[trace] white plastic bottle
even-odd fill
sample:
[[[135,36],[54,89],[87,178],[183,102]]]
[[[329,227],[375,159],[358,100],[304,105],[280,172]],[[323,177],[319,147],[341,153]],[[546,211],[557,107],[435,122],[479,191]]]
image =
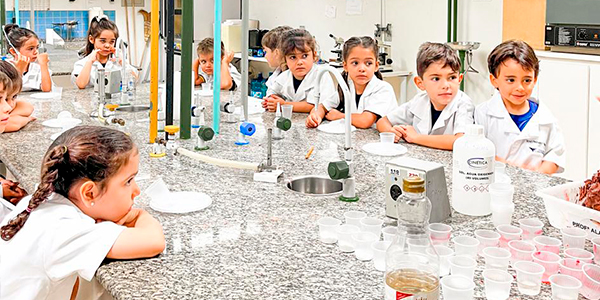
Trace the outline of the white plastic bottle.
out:
[[[490,202],[489,185],[494,182],[494,176],[495,168],[494,164],[495,158],[495,147],[493,143],[484,136],[484,128],[480,125],[469,125],[466,130],[465,135],[457,139],[453,146],[453,168],[452,206],[457,212],[468,215],[475,216],[483,216],[491,213]]]

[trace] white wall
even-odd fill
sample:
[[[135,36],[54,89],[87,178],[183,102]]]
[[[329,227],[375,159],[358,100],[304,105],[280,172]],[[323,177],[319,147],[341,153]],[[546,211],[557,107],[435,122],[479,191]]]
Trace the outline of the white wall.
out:
[[[303,25],[315,36],[322,50],[323,57],[328,58],[332,56],[329,52],[333,46],[333,40],[327,36],[332,33],[343,38],[359,35],[373,35],[376,23],[380,23],[381,0],[363,0],[363,14],[359,16],[350,16],[345,14],[346,0],[250,0],[250,18],[259,20],[262,28],[270,28],[284,24],[296,27]],[[447,0],[386,0],[385,18],[387,23],[391,23],[393,35],[392,48],[395,67],[416,73],[415,59],[419,45],[426,41],[445,42],[447,29]],[[502,41],[502,0],[459,0],[459,40],[480,41],[482,46],[474,54],[473,66],[480,74],[469,73],[466,83],[466,91],[476,103],[481,103],[491,96],[493,89],[489,83],[486,58],[489,52]],[[336,5],[336,19],[331,19],[325,16],[325,5]],[[417,90],[411,80],[408,91],[409,98],[415,95]]]

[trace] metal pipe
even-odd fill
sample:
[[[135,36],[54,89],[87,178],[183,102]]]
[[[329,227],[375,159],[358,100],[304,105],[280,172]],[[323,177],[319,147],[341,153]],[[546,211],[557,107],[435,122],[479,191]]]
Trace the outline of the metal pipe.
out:
[[[149,143],[154,143],[157,137],[158,123],[158,106],[159,101],[158,96],[158,86],[159,64],[159,13],[160,13],[159,9],[160,5],[159,0],[152,0],[151,7],[151,33],[150,37],[151,45],[151,59],[150,63],[151,69],[151,74],[150,97],[152,105],[150,113]]]
[[[193,87],[192,82],[192,69],[183,67],[181,71],[181,84],[180,97],[181,101],[180,110],[180,139],[189,139],[191,136],[191,119],[192,91]],[[193,0],[182,0],[182,29],[185,28],[182,32],[181,53],[181,66],[191,66],[193,62],[193,29],[194,27],[193,12],[194,7]]]
[[[267,131],[268,144],[267,145],[267,166],[270,167],[272,166],[272,134],[273,130],[272,128],[268,128]]]
[[[4,26],[6,23],[6,1],[4,0],[0,0],[0,28],[4,28]],[[8,53],[8,51],[6,48],[6,44],[4,36],[4,34],[2,34],[1,36],[0,34],[0,38],[1,44],[0,42],[1,47],[0,51],[1,51],[3,55],[4,53]]]
[[[221,55],[221,45],[222,37],[221,39],[222,7],[222,0],[215,0],[214,9],[214,34],[213,41],[214,39],[213,59],[214,63],[213,70],[213,129],[217,135],[220,131],[219,127],[220,123],[220,113],[219,106],[220,108],[221,72],[221,66],[222,62]]]
[[[174,0],[167,0],[166,7],[166,77],[166,120],[165,125],[173,125],[174,94],[174,24]]]
[[[453,6],[453,42],[455,42],[457,41],[457,37],[458,15],[458,0],[452,0],[454,1]]]
[[[448,8],[447,27],[447,42],[451,42],[452,34],[452,1],[454,0],[448,0],[448,5],[447,10]]]
[[[242,51],[241,70],[242,81],[241,82],[241,99],[243,106],[243,121],[248,121],[248,75],[249,61],[248,57],[249,37],[249,0],[242,0],[242,43],[241,47]]]

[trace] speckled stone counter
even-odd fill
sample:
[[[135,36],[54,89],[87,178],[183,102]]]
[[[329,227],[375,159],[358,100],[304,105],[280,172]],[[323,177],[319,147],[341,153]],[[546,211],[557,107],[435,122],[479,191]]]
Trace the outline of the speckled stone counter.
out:
[[[372,262],[360,262],[351,254],[341,253],[336,246],[319,243],[316,220],[323,216],[331,216],[343,220],[343,213],[349,210],[361,210],[369,215],[385,219],[388,225],[395,224],[394,220],[385,218],[384,169],[387,158],[372,156],[360,150],[364,144],[379,140],[375,130],[359,130],[354,133],[356,172],[356,190],[361,199],[355,203],[340,202],[336,197],[311,197],[288,191],[283,184],[284,179],[300,175],[319,174],[325,175],[328,162],[342,156],[343,135],[332,135],[304,128],[304,114],[294,114],[292,129],[285,133],[285,139],[273,142],[273,163],[285,171],[279,184],[253,182],[251,172],[215,167],[181,156],[153,159],[149,157],[148,122],[143,112],[135,116],[127,115],[130,130],[140,149],[140,172],[150,178],[137,180],[142,190],[161,175],[172,191],[198,191],[206,193],[214,199],[211,206],[199,212],[180,215],[156,212],[148,206],[149,198],[143,194],[135,200],[135,205],[146,209],[163,224],[168,246],[164,253],[153,259],[108,262],[99,268],[96,277],[116,299],[383,299],[383,272],[375,271]],[[92,90],[69,90],[63,92],[62,100],[32,100],[38,120],[17,133],[1,134],[0,158],[30,192],[39,178],[40,165],[43,154],[51,142],[49,136],[59,130],[43,127],[40,122],[54,117],[62,110],[69,110],[85,124],[100,124],[87,116],[91,109]],[[249,138],[250,146],[235,146],[237,123],[221,123],[221,135],[209,143],[211,149],[203,153],[217,157],[261,163],[266,157],[266,124],[273,124],[273,113],[251,115],[250,121],[257,124],[256,134]],[[562,179],[509,167],[507,171],[515,185],[515,221],[524,217],[537,217],[546,223],[543,234],[560,237],[559,231],[549,225],[541,199],[534,195],[535,190],[563,183]],[[493,229],[490,217],[469,217],[453,212],[453,217],[446,222],[454,227],[453,235],[473,235],[474,229]],[[441,163],[445,166],[446,180],[451,194],[451,153],[407,144],[408,156]],[[511,299],[550,299],[550,286],[544,286],[540,295],[533,297],[520,296],[514,281]],[[476,298],[485,299],[482,276],[483,262],[481,258],[476,273]],[[138,101],[148,101],[148,85],[138,87]],[[312,145],[316,148],[309,160],[304,156]],[[193,141],[178,141],[182,147],[191,148]]]

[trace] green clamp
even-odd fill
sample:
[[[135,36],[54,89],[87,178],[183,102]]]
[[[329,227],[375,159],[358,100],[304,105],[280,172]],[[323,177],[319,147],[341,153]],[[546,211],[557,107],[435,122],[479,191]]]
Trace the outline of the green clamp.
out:
[[[339,161],[335,162],[330,162],[328,166],[328,173],[331,179],[336,180],[345,179],[349,177],[349,173],[350,169],[348,164],[344,161]]]
[[[284,131],[288,131],[291,128],[292,124],[290,119],[279,117],[276,123],[276,127]]]
[[[202,125],[204,126],[200,126],[198,130],[198,137],[204,141],[208,141],[213,139],[214,135],[214,130],[210,127],[206,126]]]

